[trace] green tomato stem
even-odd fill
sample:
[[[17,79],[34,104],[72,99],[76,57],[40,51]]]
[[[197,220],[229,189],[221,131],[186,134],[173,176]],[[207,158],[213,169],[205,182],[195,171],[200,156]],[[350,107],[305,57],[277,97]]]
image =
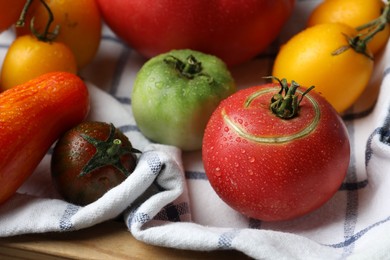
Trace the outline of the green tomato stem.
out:
[[[300,85],[293,80],[290,87],[285,79],[281,80],[275,77],[271,76],[272,77],[265,77],[274,79],[278,81],[281,87],[280,91],[271,98],[270,108],[273,114],[280,118],[285,119],[290,119],[297,116],[299,111],[299,106],[304,96],[315,87],[313,85],[302,94],[299,100],[296,92],[299,86]]]
[[[115,132],[116,130],[112,123],[110,126],[110,132],[108,138],[104,141],[96,139],[92,137],[85,134],[81,134],[81,137],[95,147],[96,151],[92,158],[86,163],[78,177],[82,177],[101,167],[106,166],[112,166],[118,169],[121,173],[125,175],[126,177],[130,175],[128,171],[123,165],[121,161],[121,156],[128,154],[137,153],[141,153],[136,149],[122,146],[122,140],[115,138]]]
[[[360,32],[360,31],[367,30],[367,34],[358,34],[357,36],[353,37],[346,36],[349,46],[343,46],[333,52],[332,55],[336,55],[340,54],[350,48],[351,48],[357,52],[362,54],[366,56],[371,59],[374,59],[371,55],[367,53],[367,44],[372,40],[375,35],[384,29],[386,25],[390,22],[390,0],[385,5],[385,7],[379,17],[367,23],[357,27],[356,30]]]
[[[201,71],[203,71],[202,63],[197,60],[193,55],[189,55],[186,60],[187,61],[183,61],[174,56],[170,55],[164,59],[164,62],[176,70],[183,76],[189,79],[193,79],[195,76],[200,75],[207,75]]]

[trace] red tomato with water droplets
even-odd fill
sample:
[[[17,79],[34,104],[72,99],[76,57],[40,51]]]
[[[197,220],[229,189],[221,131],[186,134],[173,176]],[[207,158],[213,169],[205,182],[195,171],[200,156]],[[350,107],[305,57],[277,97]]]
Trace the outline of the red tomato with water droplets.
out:
[[[212,186],[220,197],[229,205],[236,210],[249,217],[267,221],[275,221],[291,219],[308,213],[318,208],[331,198],[339,188],[345,177],[348,168],[350,157],[350,148],[348,135],[345,125],[337,113],[327,101],[314,91],[306,93],[300,103],[297,115],[289,119],[283,119],[275,115],[270,109],[270,100],[275,94],[279,95],[280,86],[276,83],[271,83],[242,90],[222,101],[211,117],[206,128],[203,143],[203,160],[206,173]],[[294,100],[299,103],[299,99],[305,89],[298,86]]]

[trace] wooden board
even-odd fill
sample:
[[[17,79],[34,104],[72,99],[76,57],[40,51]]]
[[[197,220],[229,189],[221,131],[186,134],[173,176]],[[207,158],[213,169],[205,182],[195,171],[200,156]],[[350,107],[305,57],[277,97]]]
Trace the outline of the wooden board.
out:
[[[17,236],[6,238],[0,238],[0,259],[4,260],[13,259],[39,259],[43,260],[60,259],[163,259],[250,259],[245,255],[236,251],[222,251],[204,252],[174,249],[152,246],[136,240],[127,230],[123,222],[115,221],[109,221],[90,228],[78,231],[59,233],[49,233]]]

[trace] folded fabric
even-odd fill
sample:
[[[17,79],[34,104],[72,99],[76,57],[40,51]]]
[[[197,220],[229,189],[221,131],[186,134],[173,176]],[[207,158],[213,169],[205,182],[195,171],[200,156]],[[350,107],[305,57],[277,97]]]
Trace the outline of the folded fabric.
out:
[[[29,179],[10,200],[0,206],[0,237],[14,236],[20,234],[50,232],[54,231],[65,232],[86,228],[110,219],[122,217],[132,235],[139,240],[154,245],[183,249],[202,250],[239,250],[251,257],[260,259],[390,259],[390,145],[390,48],[385,49],[376,61],[375,73],[366,92],[359,101],[359,105],[350,110],[344,118],[350,137],[352,150],[350,167],[345,181],[333,198],[317,211],[293,220],[271,223],[248,218],[230,208],[218,197],[210,185],[202,165],[201,152],[182,152],[175,147],[152,143],[143,136],[137,127],[131,111],[131,90],[135,75],[145,60],[117,38],[106,26],[99,52],[94,62],[80,73],[87,82],[91,98],[91,113],[88,119],[112,123],[126,134],[135,147],[142,151],[135,171],[121,184],[108,192],[94,203],[81,207],[66,202],[58,195],[51,182],[49,165],[51,156],[49,152]],[[268,55],[264,55],[231,70],[240,88],[263,83],[262,77],[269,73],[273,58]],[[302,27],[305,18],[318,1],[297,1],[296,14],[280,36],[287,38]],[[0,59],[4,56],[12,37],[10,31],[0,35]]]

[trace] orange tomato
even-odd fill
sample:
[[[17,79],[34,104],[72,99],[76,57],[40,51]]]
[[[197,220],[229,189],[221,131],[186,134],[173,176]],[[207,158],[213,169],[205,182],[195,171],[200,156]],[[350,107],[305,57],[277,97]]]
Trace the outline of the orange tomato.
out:
[[[315,86],[314,90],[322,94],[333,106],[340,113],[349,108],[359,97],[367,85],[373,71],[373,60],[365,55],[357,52],[351,48],[337,55],[331,54],[336,50],[343,46],[348,46],[348,42],[345,35],[352,37],[356,35],[357,31],[348,25],[337,23],[327,23],[310,27],[292,37],[280,50],[275,60],[272,75],[278,78],[284,78],[298,82],[304,86]],[[369,51],[367,55],[372,55]]]
[[[26,36],[19,37],[12,43],[7,52],[3,62],[0,78],[0,85],[2,90],[5,90],[25,82],[38,76],[48,72],[61,71],[69,72],[75,74],[77,73],[77,64],[73,52],[65,44],[58,42],[43,42],[30,35],[24,35]]]
[[[325,0],[315,8],[309,18],[307,25],[310,26],[323,23],[343,23],[355,28],[371,21],[379,17],[385,5],[382,0]],[[390,33],[390,28],[388,24],[382,31],[375,35],[373,39],[368,44],[368,48],[370,48],[373,54],[377,53],[384,47],[388,40]],[[363,31],[360,33],[365,33],[368,31]]]
[[[54,19],[50,27],[50,31],[54,30],[55,26],[59,25],[60,27],[58,37],[53,41],[65,43],[74,52],[79,70],[84,67],[92,61],[98,49],[100,43],[101,37],[102,22],[99,10],[94,0],[45,0],[48,6],[53,13]],[[43,4],[39,4],[33,13],[29,15],[26,20],[26,26],[17,29],[17,35],[24,35],[30,33],[30,21],[32,16],[34,16],[34,26],[38,32],[42,32],[47,24],[48,18],[48,12]]]

